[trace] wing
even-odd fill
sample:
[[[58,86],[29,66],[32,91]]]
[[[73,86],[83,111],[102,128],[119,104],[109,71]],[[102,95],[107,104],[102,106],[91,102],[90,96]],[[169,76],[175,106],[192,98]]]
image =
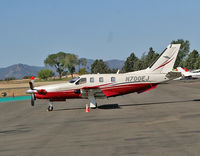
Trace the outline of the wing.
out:
[[[95,86],[93,87],[84,87],[80,90],[82,98],[88,98],[88,96],[94,96],[96,98],[106,98],[106,96],[99,87]]]

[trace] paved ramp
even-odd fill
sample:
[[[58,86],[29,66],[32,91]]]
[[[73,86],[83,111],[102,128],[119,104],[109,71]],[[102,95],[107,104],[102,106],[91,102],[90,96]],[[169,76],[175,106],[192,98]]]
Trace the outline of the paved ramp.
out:
[[[166,156],[172,155],[181,156],[199,156],[200,150],[200,81],[191,81],[181,82],[177,81],[161,85],[156,89],[142,94],[131,94],[106,100],[98,100],[99,109],[92,110],[88,113],[85,113],[85,104],[89,101],[85,100],[70,100],[66,103],[55,103],[55,111],[51,112],[46,112],[48,101],[37,101],[36,106],[32,108],[29,101],[23,101],[0,103],[0,156],[12,155],[28,156],[36,156],[41,155],[45,156],[66,155],[79,155],[84,156],[93,155],[97,156],[108,155],[119,156],[123,155]]]

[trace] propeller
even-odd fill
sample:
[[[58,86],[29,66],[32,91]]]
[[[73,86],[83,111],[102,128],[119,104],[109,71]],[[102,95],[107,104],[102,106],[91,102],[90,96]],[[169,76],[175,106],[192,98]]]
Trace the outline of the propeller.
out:
[[[34,106],[36,98],[34,92],[34,87],[33,82],[34,84],[34,79],[35,79],[33,75],[31,78],[31,81],[29,83],[31,91],[31,105]]]
[[[36,98],[35,99],[35,94],[33,92],[31,95],[31,105],[34,106]]]
[[[30,89],[26,91],[27,94],[31,94],[31,105],[34,106],[36,98],[35,94],[36,90],[38,94],[42,95],[46,95],[47,93],[48,92],[44,89],[42,89],[38,90],[34,88],[34,78],[32,75],[31,80],[29,83]]]

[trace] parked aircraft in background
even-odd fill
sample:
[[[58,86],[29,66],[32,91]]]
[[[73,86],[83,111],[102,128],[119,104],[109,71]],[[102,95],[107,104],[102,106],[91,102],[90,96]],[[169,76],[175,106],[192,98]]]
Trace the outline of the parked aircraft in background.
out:
[[[185,79],[195,79],[200,78],[200,71],[198,70],[191,71],[191,72],[186,69],[180,68],[182,67],[177,67],[177,71],[182,73],[182,78]]]
[[[200,73],[200,69],[196,70],[193,70],[190,72],[195,73]]]
[[[172,72],[173,67],[176,60],[177,55],[180,48],[180,44],[171,44],[163,51],[154,63],[144,70],[137,71],[126,73],[118,74],[120,73],[114,74],[93,74],[83,75],[75,78],[68,82],[61,84],[50,85],[37,87],[34,87],[33,82],[30,82],[30,89],[26,92],[32,95],[31,103],[33,107],[36,99],[49,99],[49,105],[48,110],[51,111],[53,110],[53,101],[66,101],[67,99],[71,99],[80,98],[89,99],[91,108],[97,108],[96,98],[105,98],[123,95],[135,92],[140,93],[148,91],[155,88],[163,82],[165,82],[181,76],[181,74],[177,72]]]

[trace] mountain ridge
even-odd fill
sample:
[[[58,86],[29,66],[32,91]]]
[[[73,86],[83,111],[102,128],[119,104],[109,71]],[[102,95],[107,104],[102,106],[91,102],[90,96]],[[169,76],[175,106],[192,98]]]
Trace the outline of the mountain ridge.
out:
[[[19,63],[20,64],[15,64],[7,67],[1,68],[0,69],[0,80],[5,80],[3,79],[13,77],[17,79],[21,79],[25,76],[29,76],[34,75],[32,76],[37,76],[37,73],[41,70],[47,67],[37,66],[33,66],[25,64]],[[125,61],[116,59],[111,59],[113,60],[108,60],[104,62],[108,65],[108,67],[111,69],[115,68],[120,69],[122,69],[123,66]],[[86,70],[90,72],[91,70],[91,66],[95,60],[89,59],[85,59],[87,60],[86,69]],[[50,68],[55,72],[56,74],[56,70],[54,68]],[[76,67],[76,72],[78,71],[78,67]],[[84,66],[80,66],[81,68]]]

